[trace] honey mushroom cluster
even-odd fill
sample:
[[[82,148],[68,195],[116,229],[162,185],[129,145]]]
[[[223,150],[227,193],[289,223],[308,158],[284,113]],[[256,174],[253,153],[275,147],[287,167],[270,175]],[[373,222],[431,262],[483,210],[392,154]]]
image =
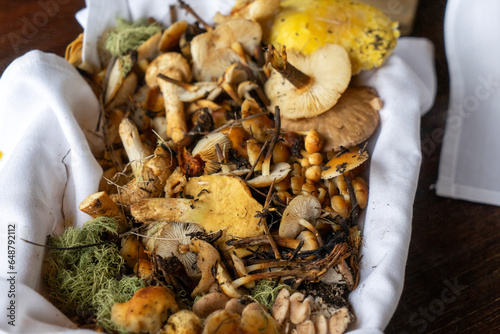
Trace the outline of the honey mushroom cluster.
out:
[[[180,5],[196,16],[199,23],[175,22],[164,30],[154,21],[109,30],[101,37],[99,53],[105,68],[94,75],[75,53],[75,48],[69,48],[67,58],[86,73],[86,78],[102,101],[102,126],[106,148],[97,158],[104,171],[99,193],[90,195],[80,205],[81,210],[93,217],[112,217],[118,220],[122,236],[120,252],[130,272],[140,277],[149,285],[127,302],[114,304],[111,319],[117,327],[132,333],[210,333],[214,332],[273,333],[343,333],[353,317],[346,307],[323,306],[307,293],[307,284],[324,284],[338,287],[342,293],[357,287],[360,235],[356,225],[359,212],[368,205],[368,184],[362,173],[369,155],[362,145],[377,128],[381,103],[374,89],[366,87],[350,87],[351,65],[348,53],[340,45],[328,44],[307,56],[294,52],[263,45],[264,24],[279,11],[279,1],[238,1],[229,16],[217,15],[215,27],[206,24],[181,0]],[[272,282],[274,289],[284,284],[276,300],[269,294],[265,298],[273,304],[257,303],[251,293],[263,282]],[[116,46],[135,38],[136,48],[110,49],[110,38]],[[330,308],[328,312],[314,312],[316,308]]]

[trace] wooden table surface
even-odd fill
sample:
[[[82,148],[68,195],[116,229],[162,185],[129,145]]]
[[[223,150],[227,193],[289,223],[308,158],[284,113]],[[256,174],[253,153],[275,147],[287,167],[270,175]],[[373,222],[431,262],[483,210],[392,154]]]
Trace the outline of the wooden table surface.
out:
[[[429,38],[435,44],[436,58],[436,68],[439,86],[435,104],[431,111],[422,118],[422,139],[423,161],[414,208],[413,230],[405,279],[405,286],[399,305],[385,332],[391,333],[500,333],[500,209],[496,207],[438,197],[433,189],[437,177],[440,149],[448,100],[448,75],[443,42],[443,22],[446,0],[420,0],[413,35]],[[74,17],[75,12],[84,7],[84,0],[26,0],[22,1],[3,1],[0,5],[0,74],[12,60],[33,49],[37,49],[63,55],[66,45],[82,31]]]

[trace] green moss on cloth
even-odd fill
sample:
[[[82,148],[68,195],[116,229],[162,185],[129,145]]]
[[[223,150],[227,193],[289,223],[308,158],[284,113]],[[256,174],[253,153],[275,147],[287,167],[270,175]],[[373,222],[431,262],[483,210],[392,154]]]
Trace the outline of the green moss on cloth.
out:
[[[125,261],[119,254],[118,247],[113,243],[106,243],[100,245],[70,250],[50,249],[45,261],[46,267],[44,278],[49,290],[49,299],[64,313],[71,319],[85,319],[94,316],[98,324],[105,328],[118,330],[110,321],[111,308],[114,303],[128,301],[136,291],[145,286],[142,280],[136,277],[120,276]],[[102,236],[106,234],[117,235],[118,222],[112,218],[101,217],[88,221],[81,229],[69,227],[61,235],[48,237],[48,245],[63,248],[70,248],[103,242]]]

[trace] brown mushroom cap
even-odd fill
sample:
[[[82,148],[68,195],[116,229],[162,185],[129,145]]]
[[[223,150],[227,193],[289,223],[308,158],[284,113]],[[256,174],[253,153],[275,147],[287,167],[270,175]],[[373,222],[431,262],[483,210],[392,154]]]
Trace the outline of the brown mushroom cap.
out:
[[[247,54],[253,54],[255,47],[259,46],[262,38],[262,30],[259,23],[243,19],[235,19],[219,25],[213,30],[196,36],[191,42],[191,51],[193,62],[193,71],[196,79],[206,81],[210,81],[213,77],[218,78],[228,66],[228,61],[231,63],[241,61],[241,57],[236,52],[231,49],[231,45],[236,42],[240,43]],[[215,58],[221,58],[217,61],[225,65],[219,66],[222,68],[217,71],[209,70],[206,61],[210,61],[213,67],[214,61],[210,58]],[[203,72],[207,71],[211,72],[208,74]]]
[[[335,106],[326,112],[316,117],[293,120],[283,119],[281,125],[283,129],[287,131],[300,132],[316,129],[324,138],[325,142],[324,147],[324,151],[340,150],[341,146],[346,147],[350,147],[363,142],[371,136],[377,127],[379,120],[378,110],[380,110],[381,106],[380,100],[375,90],[368,87],[361,87],[359,88],[348,88],[343,94]]]
[[[290,202],[283,213],[283,216],[280,225],[279,232],[279,236],[289,238],[295,238],[305,227],[300,224],[300,220],[303,219],[312,224],[321,215],[321,204],[317,198],[313,196],[299,195]]]
[[[270,76],[265,85],[265,93],[272,103],[267,107],[272,113],[277,105],[280,109],[282,118],[287,119],[295,119],[307,117],[313,117],[325,112],[335,105],[341,95],[345,90],[350,82],[351,74],[351,67],[349,57],[345,49],[338,45],[334,44],[328,44],[306,57],[292,50],[288,51],[287,58],[288,62],[306,75],[310,77],[310,82],[303,87],[297,88],[277,71],[273,69]]]

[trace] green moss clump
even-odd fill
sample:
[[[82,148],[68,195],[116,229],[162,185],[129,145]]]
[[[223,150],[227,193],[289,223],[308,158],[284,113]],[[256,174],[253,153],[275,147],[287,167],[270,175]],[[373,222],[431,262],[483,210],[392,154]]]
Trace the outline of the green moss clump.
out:
[[[266,307],[270,312],[276,298],[277,298],[278,294],[283,288],[287,289],[291,291],[291,287],[285,284],[279,284],[275,287],[276,282],[269,280],[264,280],[264,279],[257,282],[255,286],[251,289],[250,294],[255,300]]]
[[[133,64],[129,54],[129,52],[135,50],[148,39],[162,30],[161,26],[156,23],[150,24],[145,20],[140,20],[136,22],[130,22],[121,18],[119,18],[114,29],[110,31],[105,44],[105,48],[114,56],[118,58],[122,67],[124,77],[128,74],[131,69]]]
[[[100,245],[74,249],[49,249],[47,257],[45,261],[46,267],[44,278],[49,290],[49,299],[64,313],[71,319],[87,320],[90,316],[95,316],[97,324],[105,328],[118,330],[110,320],[112,305],[117,302],[124,302],[130,299],[136,291],[145,286],[143,281],[136,277],[123,276],[119,279],[125,261],[119,254],[118,247],[113,243],[106,243]],[[118,223],[114,218],[101,217],[88,221],[81,229],[69,227],[61,235],[49,237],[47,245],[62,248],[70,248],[103,242],[103,236],[107,234],[117,235]]]

